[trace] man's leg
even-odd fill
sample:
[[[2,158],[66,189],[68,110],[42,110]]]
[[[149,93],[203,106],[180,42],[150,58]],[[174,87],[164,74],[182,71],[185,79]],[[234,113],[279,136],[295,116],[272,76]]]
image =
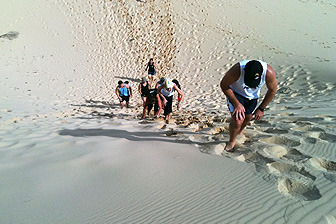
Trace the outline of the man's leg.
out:
[[[236,120],[235,116],[231,116],[231,121],[229,127],[229,131],[230,137],[229,141],[225,147],[224,150],[228,152],[233,152],[233,151],[235,144],[236,140],[236,136],[237,136],[241,128],[243,121],[244,120]]]
[[[130,96],[126,96],[128,97],[125,97],[126,105],[127,108],[129,108],[129,104]]]
[[[249,123],[253,116],[252,114],[245,114],[245,118],[242,124],[238,134],[242,134],[243,129],[245,128],[248,123]]]
[[[151,109],[152,111],[153,105],[154,104],[149,104],[148,107],[148,117],[150,114]]]
[[[240,135],[242,131],[246,126],[251,119],[252,118],[252,114],[245,114],[245,119],[243,120],[236,120],[234,115],[233,117],[232,115],[230,125],[229,127],[230,137],[228,144],[226,145],[225,150],[229,152],[233,152],[234,147],[236,142],[236,138],[239,133]]]
[[[168,116],[167,114],[165,119],[168,120],[171,118],[171,113],[168,114]]]
[[[146,102],[146,97],[142,97],[143,102],[143,106],[145,106]]]
[[[164,110],[165,110],[164,116],[165,114],[165,120],[169,120],[172,112],[172,106],[173,96],[169,96],[171,97],[166,97],[167,102]]]
[[[146,112],[147,112],[148,105],[144,105],[142,118],[143,120],[146,116]]]
[[[122,102],[124,101],[120,102],[121,106],[121,109],[125,108],[124,107],[124,103]]]

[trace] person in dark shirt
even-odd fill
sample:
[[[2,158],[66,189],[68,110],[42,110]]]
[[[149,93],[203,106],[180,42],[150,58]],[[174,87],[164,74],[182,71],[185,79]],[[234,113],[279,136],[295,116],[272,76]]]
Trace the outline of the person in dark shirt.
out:
[[[157,72],[156,73],[157,69],[157,68],[154,62],[153,58],[150,58],[150,59],[146,66],[145,71],[149,70],[148,71],[148,79],[150,83],[153,83],[154,77]]]
[[[145,79],[147,78],[143,77],[138,89],[139,92],[143,101],[143,105],[145,105],[146,99],[148,97],[150,88],[150,83]]]
[[[159,118],[162,108],[162,102],[160,97],[156,89],[150,89],[149,94],[145,102],[144,106],[142,119],[144,119],[146,116],[146,111],[149,116],[151,110],[153,107],[153,105],[158,105],[154,107],[154,116],[157,118]],[[147,111],[148,109],[148,113]]]

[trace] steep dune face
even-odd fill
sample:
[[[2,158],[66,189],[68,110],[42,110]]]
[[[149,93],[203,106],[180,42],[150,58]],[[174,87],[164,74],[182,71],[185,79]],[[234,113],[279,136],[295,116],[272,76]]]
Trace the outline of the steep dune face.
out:
[[[1,20],[0,27],[0,166],[1,182],[0,223],[7,223],[257,223],[324,223],[326,218],[331,224],[335,219],[336,154],[335,97],[336,85],[333,80],[324,83],[322,66],[335,71],[328,54],[335,45],[334,39],[322,32],[323,26],[311,26],[309,19],[314,20],[315,24],[326,24],[336,8],[324,0],[249,1],[219,0],[36,0],[16,1],[6,0],[0,9]],[[227,109],[226,99],[218,84],[228,69],[238,61],[249,58],[265,60],[276,70],[279,87],[275,98],[268,107],[261,121],[252,121],[237,139],[237,150],[227,155],[223,150],[229,137],[230,114]],[[171,124],[149,116],[141,121],[142,102],[136,90],[140,78],[146,76],[145,65],[153,57],[158,67],[157,79],[162,76],[178,79],[186,96],[180,111],[174,110]],[[135,89],[130,108],[121,110],[115,91],[117,80],[128,80]],[[295,19],[308,17],[295,11],[312,9],[317,15],[296,23]],[[304,45],[306,52],[298,51]],[[291,17],[288,10],[296,16]]]
[[[82,3],[78,1],[70,2],[63,0],[55,0],[53,1],[63,12],[66,8],[68,13],[64,15],[72,26],[73,34],[76,38],[75,48],[86,55],[87,62],[93,66],[88,70],[83,78],[99,88],[90,88],[90,94],[101,95],[101,93],[110,95],[113,94],[114,86],[119,79],[137,82],[141,77],[148,76],[145,67],[150,58],[154,58],[158,71],[156,79],[176,73],[176,67],[174,62],[176,57],[177,42],[176,35],[176,27],[173,16],[171,4],[170,0],[144,2],[140,1],[125,1],[121,0],[113,1],[99,1]]]
[[[152,1],[145,3],[136,3],[133,1],[125,1],[119,0],[115,1],[105,2],[101,4],[92,5],[88,16],[94,26],[96,27],[94,36],[99,48],[94,51],[100,53],[97,59],[97,67],[101,69],[105,68],[110,68],[117,73],[137,73],[142,70],[144,66],[152,56],[158,64],[161,73],[165,74],[172,69],[173,65],[172,59],[174,58],[174,53],[176,49],[176,37],[175,39],[176,29],[172,17],[169,1]]]
[[[119,0],[106,3],[102,13],[103,17],[98,22],[103,30],[97,31],[103,35],[96,35],[99,42],[99,47],[103,50],[101,60],[97,61],[97,65],[100,64],[103,70],[105,67],[113,68],[112,73],[116,74],[121,73],[133,78],[138,77],[143,70],[146,63],[148,62],[149,58],[153,58],[157,64],[159,69],[159,73],[163,76],[171,72],[174,66],[173,61],[176,48],[176,29],[172,17],[171,9],[169,1],[150,1],[145,4],[140,2],[136,4],[132,1],[125,1]]]

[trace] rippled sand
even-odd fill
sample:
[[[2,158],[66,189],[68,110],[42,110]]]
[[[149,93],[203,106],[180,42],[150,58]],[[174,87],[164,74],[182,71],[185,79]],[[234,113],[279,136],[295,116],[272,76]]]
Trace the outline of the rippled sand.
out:
[[[0,25],[0,94],[0,127],[1,223],[335,223],[336,185],[336,109],[334,72],[335,48],[333,21],[335,6],[332,1],[288,1],[280,3],[272,1],[223,1],[132,0],[94,1],[43,0],[20,2],[6,0],[0,10],[3,19]],[[219,82],[227,70],[238,61],[249,58],[263,59],[275,69],[278,81],[278,91],[261,121],[252,121],[238,138],[235,153],[222,152],[228,139],[230,118],[224,96],[219,87]],[[177,112],[175,104],[172,119],[167,125],[163,120],[149,117],[141,121],[141,100],[137,90],[141,77],[146,76],[145,65],[152,56],[159,67],[155,80],[166,77],[178,79],[186,96],[181,110]],[[134,90],[130,108],[121,110],[114,92],[118,80],[129,80]]]

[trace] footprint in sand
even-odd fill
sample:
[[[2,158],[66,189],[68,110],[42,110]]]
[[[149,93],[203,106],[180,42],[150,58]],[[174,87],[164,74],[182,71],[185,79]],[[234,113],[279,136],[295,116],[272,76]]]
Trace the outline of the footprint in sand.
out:
[[[287,134],[288,132],[288,130],[281,129],[272,127],[270,128],[269,128],[264,131],[265,133],[278,134]]]
[[[308,201],[317,200],[322,197],[322,196],[316,186],[309,182],[302,182],[292,178],[284,177],[279,180],[278,184],[278,188],[279,192],[288,197]]]
[[[213,135],[219,134],[223,132],[227,132],[228,134],[229,127],[227,126],[219,126],[215,127],[211,129],[207,132],[208,134]]]
[[[298,127],[294,127],[290,129],[294,130],[296,131],[292,134],[299,136],[303,136],[305,137],[305,141],[309,143],[314,144],[320,140],[329,142],[334,143],[336,142],[336,135],[330,134],[331,133],[326,133],[322,128],[311,126],[313,125],[304,125],[306,126]]]
[[[208,154],[217,155],[221,156],[223,152],[224,148],[226,144],[224,143],[220,143],[222,144],[210,145],[198,145],[200,152]]]
[[[272,158],[280,158],[284,156],[288,153],[288,151],[285,147],[277,145],[272,145],[274,146],[267,147],[262,150],[267,154],[265,155],[267,155]]]
[[[308,172],[304,167],[300,167],[296,165],[284,162],[283,160],[277,161],[276,160],[287,155],[288,153],[287,148],[280,146],[273,146],[270,148],[264,149],[262,154],[258,152],[250,152],[244,153],[236,157],[237,160],[244,162],[251,162],[255,165],[257,172],[267,175],[263,178],[267,181],[277,181],[278,185],[278,189],[280,193],[288,197],[308,201],[320,199],[321,195],[318,189],[314,184],[316,177]]]
[[[295,149],[291,149],[289,150],[288,150],[287,154],[283,156],[283,158],[296,162],[303,161],[307,160],[311,158],[311,156],[307,155],[304,154]]]
[[[171,128],[165,132],[165,135],[168,136],[176,136],[180,133],[179,132]]]
[[[326,219],[328,224],[335,224],[336,222],[336,215],[329,215],[325,216]]]
[[[213,136],[209,135],[191,135],[190,137],[189,135],[189,140],[195,143],[207,143],[214,142],[215,140],[214,141]]]
[[[313,125],[306,125],[304,126],[299,127],[297,126],[290,128],[293,130],[305,132],[321,132],[325,131],[321,128],[312,126]]]
[[[321,139],[332,143],[335,143],[336,141],[336,135],[331,134],[323,132],[319,135],[320,140]]]
[[[300,182],[312,182],[316,180],[316,177],[311,174],[302,167],[300,169],[298,166],[278,161],[275,162],[269,163],[266,164],[266,165],[269,171],[269,173],[274,175],[278,177],[288,177],[293,179],[300,180]]]
[[[266,146],[263,150],[262,154],[265,154],[265,156],[276,159],[288,160],[296,162],[303,161],[308,159],[312,157],[303,154],[297,150],[293,148],[289,148],[289,149],[283,146],[279,145],[272,145],[270,146]]]
[[[260,139],[259,141],[264,143],[271,144],[279,145],[283,145],[291,147],[295,147],[300,145],[301,144],[300,141],[288,138],[289,137],[281,136],[272,136],[272,137]]]
[[[167,125],[165,124],[159,124],[161,125],[157,126],[157,129],[165,129]]]
[[[331,181],[336,183],[336,162],[330,161],[320,158],[310,158],[309,161],[310,165],[316,169],[319,170],[323,171],[323,174],[325,178]]]

